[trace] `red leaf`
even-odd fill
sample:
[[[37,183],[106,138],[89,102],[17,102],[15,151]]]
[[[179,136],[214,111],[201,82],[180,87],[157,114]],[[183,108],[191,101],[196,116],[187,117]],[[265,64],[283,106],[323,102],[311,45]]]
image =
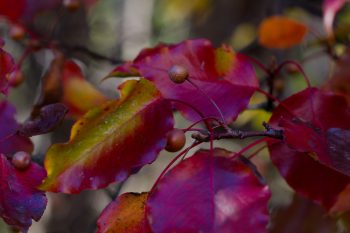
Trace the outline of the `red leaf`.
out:
[[[0,0],[0,15],[6,16],[9,20],[17,21],[22,15],[23,14],[26,7],[26,0],[10,0],[12,1],[4,0]]]
[[[349,143],[350,115],[350,110],[344,97],[322,92],[315,88],[309,88],[288,98],[278,107],[275,110],[269,123],[275,127],[280,126],[284,129],[285,141],[269,140],[269,147],[272,160],[288,183],[299,193],[310,198],[326,207],[329,211],[340,200],[339,195],[346,190],[346,186],[350,184],[349,170],[350,166],[348,149],[344,146]],[[350,197],[348,194],[348,201]]]
[[[234,233],[266,232],[266,226],[268,222],[268,217],[267,204],[270,194],[267,186],[263,184],[256,176],[251,168],[252,164],[247,160],[242,158],[233,160],[226,157],[231,153],[222,149],[215,149],[213,157],[208,150],[199,150],[191,157],[183,161],[176,166],[163,177],[162,177],[154,190],[149,195],[146,209],[152,230],[152,232],[207,232]]]
[[[56,9],[60,8],[62,4],[62,0],[14,0],[8,1],[10,0],[0,0],[0,15],[4,16],[12,21],[21,21],[27,23],[31,23],[34,16],[43,11]],[[88,8],[92,6],[97,0],[83,0],[84,6],[88,7]]]
[[[98,229],[97,233],[111,233],[109,232],[118,233],[151,233],[147,220],[145,217],[145,203],[148,197],[148,193],[124,193],[118,197],[115,201],[111,202],[103,211],[99,217],[97,223]]]
[[[44,192],[38,190],[36,187],[41,184],[42,180],[45,178],[46,174],[45,170],[36,164],[32,162],[25,171],[16,170],[4,155],[0,154],[0,186],[1,190],[0,195],[0,216],[9,224],[19,227],[25,231],[32,223],[32,219],[37,221],[41,218],[46,206],[47,200]]]
[[[1,66],[0,73],[0,92],[4,93],[2,94],[7,94],[8,89],[9,85],[9,81],[10,73],[14,71],[15,69],[15,64],[13,59],[11,55],[6,52],[2,49],[0,47],[0,68]]]
[[[184,67],[189,72],[189,79],[214,100],[223,113],[225,120],[229,122],[233,121],[237,116],[247,105],[258,84],[253,66],[248,61],[246,57],[240,54],[236,54],[229,48],[224,46],[215,50],[210,42],[204,39],[198,39],[196,40],[189,40],[173,45],[167,45],[161,44],[154,48],[144,49],[130,65],[130,62],[116,68],[110,75],[124,77],[129,73],[130,76],[140,75],[154,82],[157,87],[166,98],[179,100],[190,104],[198,109],[207,117],[214,116],[218,118],[221,116],[211,102],[199,91],[188,82],[177,84],[172,82],[169,77],[168,72],[175,64]],[[184,116],[193,121],[200,119],[197,113],[185,105],[179,103],[175,103],[177,109],[179,109]]]

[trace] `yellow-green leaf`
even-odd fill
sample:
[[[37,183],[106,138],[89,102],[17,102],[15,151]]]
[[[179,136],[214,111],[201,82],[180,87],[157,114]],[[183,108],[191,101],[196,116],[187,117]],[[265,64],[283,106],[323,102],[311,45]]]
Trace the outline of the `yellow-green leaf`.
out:
[[[160,93],[152,83],[144,78],[139,81],[131,80],[121,85],[121,99],[107,102],[101,106],[91,110],[73,125],[69,142],[62,144],[54,144],[48,150],[45,161],[45,167],[48,173],[48,177],[42,185],[42,189],[55,192],[76,193],[86,189],[96,189],[104,187],[113,182],[125,180],[129,175],[136,172],[145,165],[154,161],[159,151],[165,147],[167,132],[173,128],[173,121],[171,105]]]

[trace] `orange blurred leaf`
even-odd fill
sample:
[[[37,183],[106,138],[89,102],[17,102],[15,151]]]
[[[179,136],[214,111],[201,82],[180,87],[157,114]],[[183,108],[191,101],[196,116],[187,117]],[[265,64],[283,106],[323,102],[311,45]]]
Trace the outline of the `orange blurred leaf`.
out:
[[[285,49],[301,43],[308,29],[305,25],[292,19],[282,16],[271,16],[273,17],[266,18],[261,24],[258,31],[259,41],[261,45],[268,48]]]

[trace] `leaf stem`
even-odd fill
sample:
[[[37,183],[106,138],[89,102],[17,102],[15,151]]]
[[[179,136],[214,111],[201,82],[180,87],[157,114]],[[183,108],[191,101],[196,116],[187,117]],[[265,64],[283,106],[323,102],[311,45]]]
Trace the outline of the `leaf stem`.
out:
[[[267,141],[267,140],[266,136],[265,138],[260,139],[253,142],[241,149],[239,152],[235,153],[234,154],[234,155],[229,158],[232,159],[236,158],[236,157],[241,155],[250,149],[263,142]],[[250,160],[250,157],[249,158]]]
[[[234,130],[229,128],[229,130],[225,132],[214,132],[213,135],[209,132],[204,130],[201,132],[194,133],[192,134],[192,138],[196,139],[197,141],[204,142],[209,142],[212,136],[214,140],[227,139],[243,139],[251,137],[261,136],[279,139],[283,139],[283,130],[278,130],[271,127],[266,123],[264,122],[263,124],[266,130],[264,131],[248,131]]]
[[[193,144],[184,150],[171,160],[169,164],[166,166],[158,177],[151,189],[149,193],[152,193],[156,186],[159,182],[160,180],[169,169],[181,156],[185,154],[190,150],[198,145],[202,143],[203,142],[197,141],[196,140]]]
[[[281,71],[281,69],[285,67],[285,65],[290,64],[294,65],[299,71],[303,76],[304,79],[306,83],[308,88],[312,87],[311,86],[311,83],[308,77],[299,63],[295,61],[291,60],[287,60],[285,61],[280,64],[279,65],[275,70],[274,73],[274,75],[278,75]]]
[[[196,84],[191,80],[189,79],[191,78],[186,79],[187,83],[188,82],[204,95],[210,102],[212,104],[219,114],[222,121],[224,127],[226,128],[227,124],[226,125],[226,121],[223,115],[223,114],[218,106],[212,98],[205,92]]]

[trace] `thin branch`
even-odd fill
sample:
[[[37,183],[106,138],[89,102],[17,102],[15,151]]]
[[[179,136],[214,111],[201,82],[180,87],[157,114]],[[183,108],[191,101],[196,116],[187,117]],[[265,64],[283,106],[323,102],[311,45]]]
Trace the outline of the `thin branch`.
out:
[[[79,52],[87,55],[94,59],[99,60],[104,60],[109,62],[113,64],[120,64],[124,62],[122,60],[109,57],[102,55],[90,50],[87,48],[83,46],[79,46],[79,45],[72,46],[65,44],[60,44],[59,46],[64,49],[68,50],[70,52]]]
[[[201,132],[194,133],[192,134],[192,138],[193,138],[200,142],[209,142],[211,138],[211,136],[214,140],[227,139],[242,139],[251,137],[262,136],[279,139],[283,139],[283,130],[278,130],[271,127],[271,126],[264,122],[263,124],[266,130],[264,131],[245,131],[229,129],[228,131],[224,132],[214,132],[212,136],[210,132],[204,130]]]

